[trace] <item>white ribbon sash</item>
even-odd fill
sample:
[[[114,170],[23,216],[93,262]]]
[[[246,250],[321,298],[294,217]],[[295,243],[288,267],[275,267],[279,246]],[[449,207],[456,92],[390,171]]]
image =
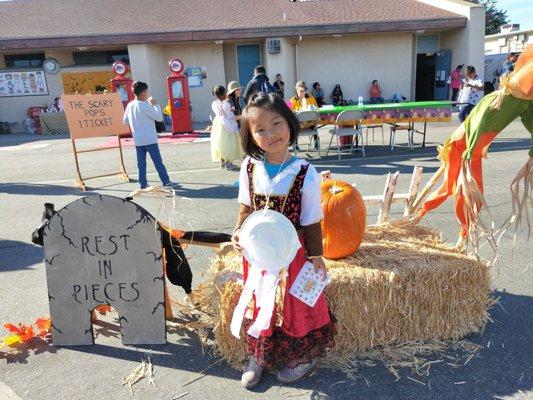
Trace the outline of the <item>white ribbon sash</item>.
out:
[[[276,293],[279,281],[279,274],[275,275],[262,270],[251,263],[248,277],[245,284],[238,303],[233,314],[230,329],[233,336],[240,339],[240,331],[245,312],[253,294],[256,296],[256,305],[259,310],[258,314],[254,322],[246,332],[257,339],[262,331],[269,328],[275,305]]]

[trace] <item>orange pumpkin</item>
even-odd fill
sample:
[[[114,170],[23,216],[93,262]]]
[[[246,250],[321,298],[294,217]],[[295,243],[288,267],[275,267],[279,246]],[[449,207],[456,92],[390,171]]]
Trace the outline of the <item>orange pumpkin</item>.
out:
[[[322,205],[324,216],[321,224],[322,228],[324,257],[333,259],[345,258],[355,253],[358,249],[363,239],[365,230],[366,216],[366,207],[360,193],[348,183],[337,180],[327,180],[322,183]]]

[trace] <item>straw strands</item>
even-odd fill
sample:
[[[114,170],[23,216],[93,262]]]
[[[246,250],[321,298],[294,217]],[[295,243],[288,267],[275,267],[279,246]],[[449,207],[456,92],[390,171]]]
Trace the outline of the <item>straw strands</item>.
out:
[[[451,251],[439,238],[439,234],[431,229],[419,226],[378,226],[367,228],[364,241],[359,250],[354,256],[340,260],[325,260],[333,281],[326,287],[326,295],[330,309],[337,318],[337,334],[335,347],[330,350],[323,361],[324,365],[340,367],[369,349],[380,348],[380,354],[385,354],[399,344],[403,353],[408,345],[424,350],[424,346],[439,347],[442,340],[451,339],[455,340],[483,328],[488,318],[488,309],[492,304],[488,264],[473,257]],[[214,260],[211,267],[202,284],[190,295],[189,300],[205,321],[210,317],[214,331],[215,351],[232,364],[240,364],[245,358],[244,343],[231,335],[229,327],[233,311],[242,290],[241,270],[243,261],[240,255],[232,252]],[[420,341],[434,341],[425,345]]]
[[[150,355],[147,355],[146,358],[143,357],[142,361],[137,367],[132,370],[128,376],[123,378],[122,385],[128,385],[130,390],[131,396],[134,396],[133,385],[144,378],[147,378],[148,382],[148,385],[153,385],[157,387],[154,380],[153,366],[151,360]]]

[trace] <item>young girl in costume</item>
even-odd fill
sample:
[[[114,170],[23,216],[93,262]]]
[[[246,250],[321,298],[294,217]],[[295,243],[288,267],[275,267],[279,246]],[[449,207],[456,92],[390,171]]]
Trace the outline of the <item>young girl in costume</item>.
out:
[[[323,216],[321,205],[321,179],[315,168],[306,161],[292,156],[287,149],[296,141],[299,130],[298,120],[282,99],[275,94],[258,93],[252,97],[241,117],[241,137],[242,147],[248,156],[241,165],[239,193],[240,210],[232,240],[236,250],[242,250],[239,244],[240,227],[250,213],[267,207],[266,202],[268,196],[268,208],[284,214],[294,225],[299,235],[302,246],[288,268],[288,275],[277,287],[278,298],[268,329],[263,330],[258,338],[246,334],[246,344],[249,361],[240,380],[244,387],[251,388],[258,384],[264,368],[277,371],[277,379],[285,383],[292,383],[312,373],[316,366],[316,357],[324,355],[326,348],[333,346],[334,324],[323,294],[312,308],[290,294],[289,289],[306,261],[312,261],[316,271],[321,270],[325,277],[326,270],[322,255],[322,236],[320,222]],[[254,301],[254,308],[250,307],[245,316],[244,326],[247,331],[257,317],[258,311]],[[245,282],[248,275],[249,263],[244,258],[243,265]]]
[[[236,119],[227,98],[227,89],[223,86],[215,86],[213,89],[213,95],[217,98],[212,104],[212,110],[215,115],[211,132],[211,154],[212,162],[220,162],[220,167],[223,169],[233,170],[238,169],[231,161],[242,159],[243,154],[239,139],[239,131]]]

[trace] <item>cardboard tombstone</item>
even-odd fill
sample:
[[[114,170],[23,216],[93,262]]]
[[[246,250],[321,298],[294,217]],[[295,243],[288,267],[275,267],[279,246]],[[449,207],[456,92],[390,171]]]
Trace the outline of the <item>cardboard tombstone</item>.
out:
[[[52,340],[54,345],[89,345],[94,343],[91,314],[96,305],[107,304],[113,306],[118,311],[123,344],[157,344],[166,343],[164,303],[164,276],[160,235],[155,230],[155,219],[145,210],[133,202],[106,195],[95,195],[77,200],[67,205],[52,217],[43,232],[46,271],[52,329]]]

